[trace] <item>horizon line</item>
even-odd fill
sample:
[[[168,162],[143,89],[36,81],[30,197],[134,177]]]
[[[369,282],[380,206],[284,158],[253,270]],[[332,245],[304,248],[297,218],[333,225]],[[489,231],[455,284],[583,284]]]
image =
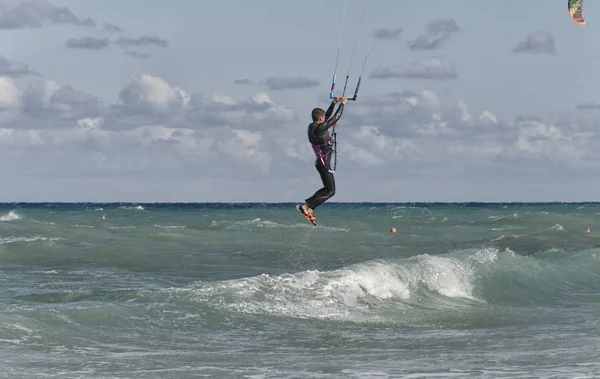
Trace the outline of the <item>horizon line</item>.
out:
[[[288,201],[273,202],[263,201],[234,201],[230,202],[222,201],[0,201],[0,205],[29,204],[134,204],[139,205],[144,204],[148,205],[155,204],[218,204],[259,205],[280,205],[297,204],[300,202]],[[593,204],[600,203],[600,200],[561,201],[556,200],[554,201],[328,201],[327,204],[337,204],[341,205],[346,204],[384,204],[388,205],[393,204]]]

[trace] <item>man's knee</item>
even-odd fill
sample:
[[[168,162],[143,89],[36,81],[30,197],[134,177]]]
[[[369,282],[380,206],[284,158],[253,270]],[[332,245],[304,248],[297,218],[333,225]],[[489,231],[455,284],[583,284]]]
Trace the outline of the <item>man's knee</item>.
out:
[[[335,181],[333,175],[334,174],[330,174],[325,183],[324,182],[326,191],[328,197],[332,197],[335,195],[336,191]]]
[[[325,195],[329,198],[330,198],[334,196],[336,191],[335,188],[336,187],[330,187],[326,189],[326,193]]]

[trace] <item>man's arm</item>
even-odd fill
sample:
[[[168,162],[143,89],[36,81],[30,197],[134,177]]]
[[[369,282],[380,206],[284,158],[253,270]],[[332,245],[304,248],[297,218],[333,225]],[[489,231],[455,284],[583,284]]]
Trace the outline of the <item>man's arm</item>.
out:
[[[327,120],[325,123],[318,125],[315,129],[316,134],[321,134],[328,130],[331,127],[339,120],[343,112],[344,107],[344,103],[340,103],[336,112],[331,119]],[[333,103],[332,106],[333,108]]]
[[[334,101],[332,101],[330,105],[325,114],[325,118],[326,120],[330,118],[333,112],[336,102]]]

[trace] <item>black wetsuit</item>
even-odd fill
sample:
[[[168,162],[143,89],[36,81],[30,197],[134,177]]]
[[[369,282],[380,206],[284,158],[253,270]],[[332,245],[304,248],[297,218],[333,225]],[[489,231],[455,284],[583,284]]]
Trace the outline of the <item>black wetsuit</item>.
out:
[[[308,206],[313,210],[320,205],[335,195],[335,182],[333,173],[331,171],[331,160],[333,149],[332,150],[333,140],[329,133],[329,129],[339,120],[343,112],[344,104],[340,103],[336,112],[333,117],[329,118],[333,111],[335,104],[332,102],[325,114],[326,122],[319,124],[314,122],[309,125],[307,132],[309,141],[312,146],[316,156],[315,166],[320,175],[324,187],[318,190],[309,198],[305,200]]]

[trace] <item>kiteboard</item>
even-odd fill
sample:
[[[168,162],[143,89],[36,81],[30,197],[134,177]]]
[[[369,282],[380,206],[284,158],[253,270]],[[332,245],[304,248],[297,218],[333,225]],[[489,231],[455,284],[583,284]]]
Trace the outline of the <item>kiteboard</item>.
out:
[[[297,203],[296,208],[313,226],[313,228],[317,228],[316,218],[315,217],[313,213],[312,218],[310,214],[306,214],[302,209],[302,207],[299,203],[298,205]]]

